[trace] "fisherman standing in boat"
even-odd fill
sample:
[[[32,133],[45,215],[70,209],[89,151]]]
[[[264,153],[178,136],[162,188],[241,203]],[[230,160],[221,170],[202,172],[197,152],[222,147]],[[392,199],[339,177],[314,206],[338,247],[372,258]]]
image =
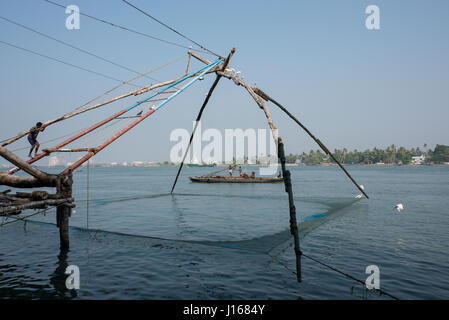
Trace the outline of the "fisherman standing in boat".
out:
[[[242,175],[242,168],[240,165],[238,169],[239,173],[240,178]]]
[[[29,130],[28,140],[31,145],[31,148],[28,156],[31,158],[32,158],[32,153],[34,148],[36,148],[35,151],[35,156],[37,155],[40,145],[37,140],[37,135],[38,137],[39,132],[44,131],[45,128],[41,122],[37,122],[36,125]]]
[[[232,178],[233,169],[232,171],[232,167],[233,166],[229,165],[229,174]]]

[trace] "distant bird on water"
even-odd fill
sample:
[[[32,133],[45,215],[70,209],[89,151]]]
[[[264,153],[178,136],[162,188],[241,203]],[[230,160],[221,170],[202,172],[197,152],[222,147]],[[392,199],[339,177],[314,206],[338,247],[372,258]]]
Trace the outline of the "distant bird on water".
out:
[[[401,203],[393,207],[393,209],[395,209],[399,212],[403,210],[404,210],[404,205]]]
[[[362,198],[363,194],[360,194],[355,197],[357,199],[358,199]],[[360,189],[363,190],[364,190],[364,186],[362,185],[360,185]]]

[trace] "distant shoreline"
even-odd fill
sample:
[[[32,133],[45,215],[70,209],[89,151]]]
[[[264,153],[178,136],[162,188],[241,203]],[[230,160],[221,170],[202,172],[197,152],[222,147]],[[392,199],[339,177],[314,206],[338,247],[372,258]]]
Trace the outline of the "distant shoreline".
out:
[[[435,166],[442,167],[449,166],[449,164],[425,164],[421,165],[407,164],[403,165],[393,164],[343,164],[343,166],[348,167],[422,167]],[[179,167],[179,164],[155,164],[133,165],[120,165],[98,164],[91,164],[91,167],[100,168],[123,168],[162,167]],[[291,164],[287,163],[286,166],[289,167],[338,167],[338,164],[311,164],[307,165],[301,164]],[[265,167],[269,164],[242,164],[236,166],[249,167]],[[41,168],[65,168],[65,166],[35,166]],[[227,164],[220,164],[215,167],[225,167],[230,166]],[[14,166],[2,166],[1,169],[9,169]],[[213,167],[194,167],[197,168],[206,168],[213,169]]]

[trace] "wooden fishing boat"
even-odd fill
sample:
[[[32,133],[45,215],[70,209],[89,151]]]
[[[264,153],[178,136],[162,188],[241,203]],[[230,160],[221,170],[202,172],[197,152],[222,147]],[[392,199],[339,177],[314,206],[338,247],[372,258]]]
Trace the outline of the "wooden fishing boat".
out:
[[[192,182],[209,183],[276,183],[284,181],[282,177],[258,177],[250,178],[252,177],[229,176],[201,176],[199,177],[188,177]]]

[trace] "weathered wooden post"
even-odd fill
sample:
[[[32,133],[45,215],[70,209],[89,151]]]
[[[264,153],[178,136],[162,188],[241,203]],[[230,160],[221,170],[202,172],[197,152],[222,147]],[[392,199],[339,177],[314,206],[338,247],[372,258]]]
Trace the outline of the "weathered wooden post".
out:
[[[69,250],[69,219],[71,215],[72,211],[73,204],[69,203],[65,203],[57,207],[57,215],[56,217],[60,235],[60,250]],[[64,198],[72,198],[72,186],[73,182],[72,173],[70,170],[69,174],[59,176],[57,182],[57,193],[59,197]]]
[[[300,249],[299,235],[296,217],[296,208],[294,202],[291,180],[291,176],[290,171],[286,169],[285,163],[286,163],[284,147],[281,137],[278,137],[278,157],[281,163],[281,168],[283,176],[285,186],[285,190],[288,194],[289,203],[290,223],[290,231],[294,239],[294,249],[296,257],[296,262],[297,278],[298,282],[302,282],[301,267],[301,257],[302,253]]]

